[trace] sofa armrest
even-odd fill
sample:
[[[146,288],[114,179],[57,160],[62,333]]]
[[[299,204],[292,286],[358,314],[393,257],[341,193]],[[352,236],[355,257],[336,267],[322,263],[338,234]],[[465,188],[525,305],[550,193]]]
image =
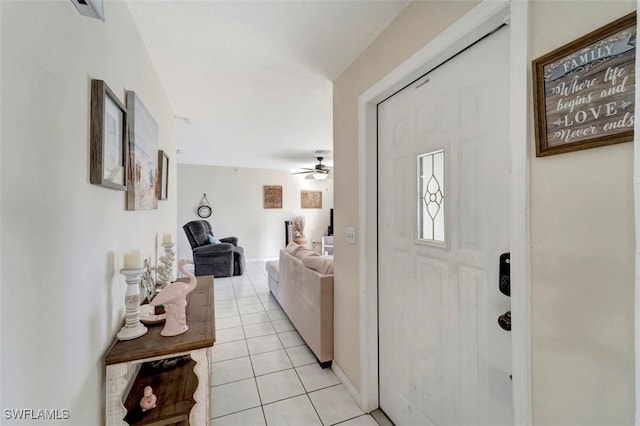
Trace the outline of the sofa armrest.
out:
[[[226,238],[222,238],[219,240],[223,243],[228,243],[234,245],[232,246],[237,246],[238,244],[238,238],[236,237],[224,237]]]
[[[285,313],[300,335],[320,362],[325,363],[333,360],[333,274],[326,275],[305,266],[302,260],[284,250],[280,250],[277,291],[273,293]]]

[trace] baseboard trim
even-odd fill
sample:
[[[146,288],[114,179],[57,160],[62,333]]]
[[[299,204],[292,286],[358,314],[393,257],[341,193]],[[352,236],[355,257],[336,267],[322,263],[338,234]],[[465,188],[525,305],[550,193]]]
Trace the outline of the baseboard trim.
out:
[[[248,262],[267,262],[273,260],[277,260],[280,258],[278,257],[265,257],[263,258],[245,258],[245,261]]]
[[[331,368],[336,375],[349,393],[355,400],[359,406],[363,411],[367,412],[363,403],[361,394],[349,379],[334,359]]]
[[[378,424],[378,425],[383,426],[394,426],[393,422],[391,421],[381,409],[376,409],[370,413],[371,415]]]

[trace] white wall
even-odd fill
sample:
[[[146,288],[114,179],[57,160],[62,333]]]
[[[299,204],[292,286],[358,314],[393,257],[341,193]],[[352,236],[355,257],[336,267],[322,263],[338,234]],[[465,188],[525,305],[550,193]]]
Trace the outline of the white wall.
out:
[[[160,202],[157,211],[125,211],[125,193],[89,184],[90,83],[92,78],[103,79],[123,102],[125,90],[135,90],[159,125],[159,148],[169,153],[175,152],[174,136],[175,124],[173,113],[125,2],[105,2],[106,23],[80,16],[69,0],[54,1],[0,2],[1,17],[2,91],[1,120],[1,215],[2,353],[2,409],[68,409],[72,419],[64,424],[95,425],[104,424],[105,370],[103,358],[124,318],[125,281],[118,272],[122,265],[122,253],[130,248],[139,248],[149,255],[154,252],[156,235],[176,228],[176,202],[175,165],[171,165],[170,200]],[[48,422],[7,420],[3,412],[1,424],[43,424]]]
[[[340,326],[334,328],[334,359],[355,387],[359,389],[361,384],[359,343],[361,331],[359,327],[359,271],[358,246],[346,243],[346,226],[356,226],[358,235],[363,231],[359,225],[359,209],[367,206],[359,206],[358,133],[358,100],[359,96],[471,9],[477,2],[457,1],[453,2],[429,1],[415,1],[408,6],[334,83],[334,153],[336,192],[335,229],[334,322]]]
[[[284,222],[298,215],[306,217],[305,233],[310,249],[313,241],[321,241],[321,237],[326,234],[330,221],[330,210],[333,206],[333,179],[328,179],[323,181],[309,180],[300,175],[291,175],[288,171],[267,169],[240,168],[179,164],[178,169],[178,258],[192,258],[191,248],[181,226],[192,220],[199,220],[196,211],[205,192],[214,212],[207,220],[212,224],[214,234],[218,237],[237,236],[247,259],[258,259],[277,258],[279,251],[285,245]],[[281,185],[283,189],[283,209],[263,209],[263,185]],[[300,202],[300,190],[311,190],[322,191],[322,209],[302,209]]]
[[[2,187],[2,150],[1,146],[2,124],[2,118],[0,113],[0,190]],[[0,302],[3,298],[2,297],[2,244],[0,243]],[[3,317],[2,303],[0,303],[0,342],[2,341]],[[0,196],[0,242],[2,241],[2,225],[1,227],[2,219],[2,196]],[[2,350],[0,347],[0,378],[3,377],[2,370],[3,363]],[[0,407],[3,407],[3,393],[2,391],[3,387],[0,381]],[[2,66],[3,62],[2,57],[0,54],[0,76],[2,75]],[[0,6],[0,24],[2,21],[2,9]],[[2,93],[2,79],[0,78],[0,93]],[[0,49],[2,42],[2,34],[0,31]],[[1,95],[0,97],[0,109],[2,104]],[[3,190],[0,195],[5,192]]]
[[[634,423],[634,255],[635,251],[633,175],[633,143],[624,143],[610,146],[539,158],[532,154],[531,171],[532,343],[533,403],[534,423],[542,425],[628,425]],[[531,9],[531,60],[635,10],[636,1],[592,1],[585,7],[583,2],[535,0]],[[534,142],[532,134],[529,143],[533,154]]]

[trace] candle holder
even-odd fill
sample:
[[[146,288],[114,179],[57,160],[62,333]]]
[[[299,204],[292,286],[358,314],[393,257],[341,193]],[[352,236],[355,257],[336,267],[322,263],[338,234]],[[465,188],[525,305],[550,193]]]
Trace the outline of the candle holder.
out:
[[[175,260],[175,250],[174,248],[176,244],[175,242],[171,243],[163,243],[162,245],[165,251],[165,255],[159,258],[161,265],[157,266],[158,275],[157,282],[157,287],[161,289],[165,287],[169,284],[174,280],[173,275],[173,267]]]
[[[127,289],[125,295],[125,305],[126,309],[125,320],[125,324],[117,334],[118,340],[129,340],[137,338],[147,333],[147,329],[140,321],[140,279],[142,274],[145,270],[144,268],[134,269],[123,269],[119,272],[126,277]]]

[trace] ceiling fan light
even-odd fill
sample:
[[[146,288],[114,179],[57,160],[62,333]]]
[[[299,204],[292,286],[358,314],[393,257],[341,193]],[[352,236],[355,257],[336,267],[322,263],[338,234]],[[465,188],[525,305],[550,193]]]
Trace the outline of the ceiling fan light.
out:
[[[324,180],[328,178],[328,174],[326,173],[314,173],[313,176],[314,179],[317,180]]]

